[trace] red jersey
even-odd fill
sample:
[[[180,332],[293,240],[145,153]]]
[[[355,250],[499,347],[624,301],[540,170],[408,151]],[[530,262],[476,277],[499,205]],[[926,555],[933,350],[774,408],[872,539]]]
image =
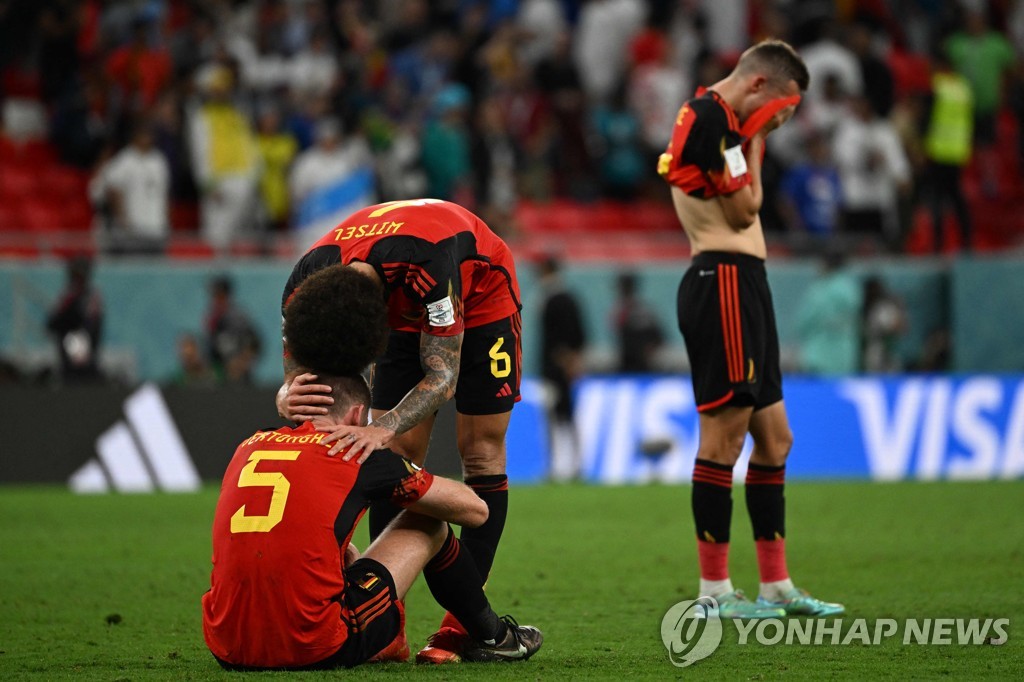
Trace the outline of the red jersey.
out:
[[[146,49],[140,50],[132,46],[125,46],[115,51],[107,61],[107,71],[112,81],[116,84],[129,96],[137,91],[141,96],[142,104],[148,107],[153,106],[172,74],[172,63],[169,55],[162,51]]]
[[[258,432],[240,444],[226,470],[213,522],[213,566],[210,589],[202,598],[204,640],[214,655],[230,664],[258,667],[296,667],[318,663],[338,651],[349,635],[345,620],[350,619],[341,597],[345,588],[343,556],[354,529],[371,500],[386,498],[404,507],[423,497],[434,477],[388,450],[375,453],[363,465],[328,456],[320,434],[308,421],[300,427]]]
[[[667,150],[659,157],[658,172],[668,182],[694,197],[707,198],[734,192],[751,182],[742,145],[745,140],[735,112],[716,92],[709,90],[685,103],[680,109]]]
[[[387,290],[390,328],[397,331],[421,332],[436,336],[454,336],[469,328],[480,326],[515,315],[522,308],[511,250],[476,215],[456,204],[433,198],[385,203],[367,207],[349,216],[320,239],[297,263],[287,283],[282,299],[282,310],[305,278],[325,267],[338,263],[364,262],[373,266]]]

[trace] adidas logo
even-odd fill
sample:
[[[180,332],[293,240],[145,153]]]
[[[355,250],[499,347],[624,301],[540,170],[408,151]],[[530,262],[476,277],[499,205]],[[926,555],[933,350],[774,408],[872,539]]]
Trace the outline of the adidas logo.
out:
[[[69,488],[75,493],[105,493],[112,489],[125,493],[153,492],[156,488],[169,492],[190,492],[200,489],[200,479],[161,393],[155,385],[147,384],[127,398],[124,404],[125,420],[119,421],[99,436],[96,442],[97,458],[91,459],[69,477]]]
[[[507,397],[512,395],[512,390],[507,382],[503,384],[501,389],[497,392],[496,397]]]

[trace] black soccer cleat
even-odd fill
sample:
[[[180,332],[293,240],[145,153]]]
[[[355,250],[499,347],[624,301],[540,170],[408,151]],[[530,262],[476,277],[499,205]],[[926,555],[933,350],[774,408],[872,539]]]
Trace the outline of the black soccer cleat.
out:
[[[463,661],[472,662],[485,662],[527,660],[540,649],[543,642],[543,635],[540,630],[532,626],[519,626],[513,617],[507,615],[500,618],[507,625],[507,633],[501,642],[491,644],[471,640],[465,647],[461,655]]]

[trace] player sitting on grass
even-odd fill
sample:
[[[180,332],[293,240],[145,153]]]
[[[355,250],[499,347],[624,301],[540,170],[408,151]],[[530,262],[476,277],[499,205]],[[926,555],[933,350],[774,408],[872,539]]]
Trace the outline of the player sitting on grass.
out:
[[[487,506],[467,485],[435,477],[388,450],[378,451],[363,464],[330,455],[317,426],[366,424],[370,390],[357,371],[378,353],[386,335],[382,300],[379,309],[352,306],[352,321],[376,326],[361,330],[358,341],[338,348],[336,363],[317,379],[330,387],[334,401],[327,414],[296,427],[259,431],[239,445],[225,473],[213,523],[213,568],[210,589],[202,598],[204,637],[213,655],[227,669],[274,669],[350,667],[368,661],[390,647],[408,646],[396,637],[405,629],[402,599],[421,570],[436,601],[457,618],[470,634],[459,654],[464,661],[526,660],[542,646],[541,631],[495,614],[483,592],[483,581],[471,556],[462,547],[447,522],[476,527],[487,521]],[[359,558],[344,566],[355,526],[373,500],[387,500],[405,508]],[[286,319],[285,334],[302,332]]]

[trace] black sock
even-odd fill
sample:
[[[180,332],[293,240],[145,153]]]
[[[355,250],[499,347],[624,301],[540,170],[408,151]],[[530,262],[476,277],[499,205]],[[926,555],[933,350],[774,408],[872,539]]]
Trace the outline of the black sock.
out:
[[[462,543],[472,556],[481,577],[486,582],[490,572],[506,520],[508,508],[508,480],[506,475],[487,475],[467,478],[464,483],[472,488],[487,505],[489,512],[488,521],[478,528],[463,528],[460,537]]]
[[[471,556],[465,551],[449,525],[447,538],[441,548],[423,569],[424,578],[437,603],[453,615],[473,638],[479,641],[495,640],[500,641],[505,637],[506,627],[493,610],[483,591],[483,581]]]
[[[369,533],[371,542],[377,539],[388,525],[403,510],[388,499],[379,499],[372,502],[369,509]]]
[[[745,484],[745,493],[748,511],[752,525],[755,540],[766,540],[773,541],[785,537],[785,509],[784,484],[785,466],[769,466],[750,463],[748,469]]]
[[[731,488],[733,467],[698,458],[694,468],[691,501],[697,536],[700,541],[719,543],[728,543],[730,538],[731,513],[732,509]]]

